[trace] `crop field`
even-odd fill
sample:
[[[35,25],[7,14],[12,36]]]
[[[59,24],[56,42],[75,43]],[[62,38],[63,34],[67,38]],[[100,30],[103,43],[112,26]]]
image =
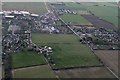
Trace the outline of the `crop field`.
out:
[[[43,65],[39,66],[29,67],[25,68],[15,69],[11,72],[13,72],[13,78],[56,78],[56,77],[54,73],[50,68],[48,65]]]
[[[91,23],[83,17],[79,15],[76,15],[67,14],[60,16],[63,20],[64,21],[67,23],[70,22],[73,24],[77,24],[86,25],[90,25]]]
[[[104,20],[108,21],[109,22],[110,22],[116,26],[118,26],[118,17],[117,19],[118,13],[118,9],[117,5],[110,3],[105,2],[101,2],[97,3],[98,2],[94,3],[90,2],[92,3],[86,3],[88,2],[84,3],[84,2],[79,4],[70,2],[66,3],[66,6],[71,9],[77,12],[80,10],[86,10],[91,12],[95,15],[103,19]]]
[[[21,10],[25,10],[28,11],[32,13],[40,14],[41,15],[47,12],[44,2],[7,2],[3,3],[2,9],[5,10],[19,10],[17,11]]]
[[[96,16],[92,15],[83,15],[83,17],[90,21],[92,24],[99,28],[103,27],[109,29],[116,30],[117,28],[112,24],[106,21],[100,19]]]
[[[97,51],[95,52],[96,54],[104,63],[105,64],[114,72],[118,75],[118,51],[117,50],[115,51],[103,50],[105,51],[99,50],[101,51]]]
[[[53,50],[53,54],[51,55],[53,60],[54,60],[55,66],[53,67],[58,68],[64,68],[73,67],[86,66],[101,65],[101,64],[91,51],[89,48],[84,45],[82,45],[79,41],[79,37],[78,39],[75,35],[59,34],[60,35],[54,34],[33,34],[32,36],[32,40],[35,44],[43,46],[41,45],[47,45],[52,46]]]
[[[22,51],[18,53],[13,53],[12,56],[12,67],[15,68],[25,67],[30,66],[44,64],[46,64],[46,62],[44,58],[41,54],[37,54],[37,53],[33,51],[27,52],[29,51]]]
[[[104,67],[91,67],[87,68],[78,68],[74,69],[60,70],[56,71],[57,75],[59,75],[60,78],[116,78]]]
[[[91,11],[92,13],[101,18],[104,20],[108,21],[109,22],[110,22],[116,26],[118,26],[118,16],[117,18],[118,14],[118,8],[114,6],[99,6],[97,7],[93,6],[89,6],[91,7],[87,7],[87,10]],[[108,15],[108,13],[109,13],[109,14]],[[113,22],[113,20],[114,20],[114,21]]]

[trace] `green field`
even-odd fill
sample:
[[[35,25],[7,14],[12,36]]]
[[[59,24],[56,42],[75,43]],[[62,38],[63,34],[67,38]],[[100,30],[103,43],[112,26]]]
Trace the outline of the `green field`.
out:
[[[97,16],[103,19],[104,20],[108,21],[109,22],[110,22],[116,26],[118,26],[118,16],[117,18],[118,14],[118,11],[117,4],[110,2],[112,3],[106,2],[83,2],[79,4],[71,2],[66,2],[65,4],[67,5],[63,6],[59,6],[61,5],[55,6],[55,8],[60,9],[64,9],[65,8],[70,9],[78,13],[78,15],[81,10],[83,11],[87,11],[86,10],[91,12]],[[96,6],[97,5],[99,6]]]
[[[48,65],[43,65],[41,66],[32,67],[17,69],[13,70],[13,78],[56,78],[55,74],[53,72]]]
[[[90,22],[83,17],[79,15],[66,14],[61,16],[60,16],[66,23],[70,22],[74,24],[76,24],[87,25],[92,24]]]
[[[83,45],[79,42],[79,38],[78,38],[74,35],[60,34],[56,35],[58,34],[33,34],[32,36],[32,40],[35,44],[40,45],[47,45],[52,46],[53,50],[52,58],[54,61],[56,65],[55,64],[55,68],[73,67],[84,66],[86,66],[99,65],[100,63],[94,55],[89,48],[84,45]]]
[[[116,26],[118,26],[118,16],[117,18],[118,14],[118,10],[117,5],[111,3],[105,2],[99,2],[91,3],[93,2],[87,3],[89,2],[83,3],[85,2],[78,4],[74,3],[70,2],[71,3],[66,3],[66,6],[73,10],[77,12],[80,10],[86,10],[91,12],[97,16],[109,22],[110,22]],[[97,5],[99,6],[94,6]]]
[[[13,53],[12,56],[12,67],[15,68],[23,67],[35,65],[46,64],[46,62],[44,58],[41,54],[37,54],[36,52],[32,51],[22,51],[18,53]]]
[[[32,13],[41,14],[39,15],[46,13],[47,12],[44,2],[5,2],[7,3],[3,3],[2,9],[5,10],[24,10],[28,11]]]

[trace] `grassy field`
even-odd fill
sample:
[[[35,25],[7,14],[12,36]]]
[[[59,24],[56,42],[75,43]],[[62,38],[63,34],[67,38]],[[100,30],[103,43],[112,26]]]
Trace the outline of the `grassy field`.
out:
[[[70,22],[74,24],[76,24],[87,25],[92,24],[90,22],[83,17],[79,15],[77,15],[65,14],[66,15],[62,15],[61,17],[66,23]]]
[[[70,2],[71,3],[66,3],[67,7],[68,7],[73,10],[76,11],[82,10],[86,10],[91,12],[97,16],[107,21],[113,23],[116,27],[118,24],[118,17],[117,19],[118,13],[118,9],[116,5],[111,3],[104,2],[94,3],[90,2],[92,3],[82,3],[78,4]],[[99,6],[94,6],[97,5]]]
[[[47,12],[44,2],[5,2],[7,3],[3,3],[2,9],[5,10],[26,10],[32,13],[36,13],[41,15],[42,14],[43,14]]]
[[[56,78],[55,74],[53,72],[48,65],[43,65],[41,66],[32,67],[17,69],[13,70],[13,78]]]
[[[18,53],[13,53],[12,56],[12,64],[13,68],[17,68],[22,67],[35,65],[46,64],[46,62],[43,56],[39,54],[35,53],[37,52],[29,51],[31,52],[26,51],[22,51]]]
[[[99,65],[100,63],[94,55],[89,48],[84,45],[83,46],[80,42],[79,44],[79,37],[78,39],[75,35],[59,34],[60,35],[54,34],[33,34],[32,37],[33,42],[38,45],[47,45],[52,46],[53,50],[52,58],[54,61],[56,65],[55,64],[55,68],[73,67],[84,66],[88,66]]]

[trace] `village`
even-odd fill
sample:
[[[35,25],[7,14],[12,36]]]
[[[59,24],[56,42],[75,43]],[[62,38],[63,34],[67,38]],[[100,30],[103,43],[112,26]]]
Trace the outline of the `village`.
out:
[[[82,27],[76,28],[75,26],[73,29],[76,31],[78,35],[81,35],[79,36],[83,39],[80,39],[80,43],[81,42],[84,44],[89,44],[89,47],[90,45],[92,49],[99,50],[103,50],[101,49],[105,50],[107,49],[110,50],[117,50],[118,48],[118,44],[119,42],[118,37],[119,37],[116,31],[107,31],[107,29],[103,28],[96,29],[93,27],[84,28],[86,27]]]
[[[50,11],[44,15],[39,16],[38,14],[34,14],[27,11],[19,11],[13,10],[15,11],[6,11],[0,12],[0,15],[2,15],[3,25],[2,29],[3,31],[3,51],[5,55],[8,52],[14,52],[19,51],[24,48],[26,47],[29,49],[34,49],[39,52],[41,53],[45,52],[50,53],[52,52],[52,48],[50,47],[44,46],[46,47],[38,47],[34,45],[33,44],[31,40],[31,33],[39,33],[56,34],[64,34],[68,32],[69,32],[69,30],[61,20],[61,22],[63,26],[63,28],[59,28],[55,26],[60,26],[56,24],[56,21],[60,21],[58,17],[56,17],[56,15],[52,12],[59,13],[66,13],[70,14],[73,13],[75,16],[74,12],[69,11],[71,10],[54,10]],[[89,46],[93,49],[97,50],[104,49],[114,50],[118,50],[118,45],[117,47],[118,42],[118,38],[117,31],[109,31],[104,28],[99,28],[91,27],[78,26],[80,27],[74,27],[72,24],[72,29],[81,37],[80,42],[84,44],[89,44]],[[69,22],[68,25],[70,25]],[[72,34],[72,33],[73,32],[69,33]],[[57,14],[60,15],[62,14]]]
[[[58,80],[67,76],[70,77],[86,77],[86,75],[89,77],[112,77],[116,77],[117,73],[117,65],[116,61],[114,66],[110,60],[111,58],[116,60],[115,56],[119,48],[118,44],[120,44],[119,41],[119,37],[116,25],[104,19],[103,16],[96,15],[97,12],[95,13],[94,9],[99,12],[99,8],[103,7],[112,8],[108,5],[114,5],[110,3],[101,5],[101,3],[98,4],[94,3],[68,3],[62,2],[54,3],[44,2],[44,4],[42,3],[19,3],[18,2],[19,6],[15,3],[18,9],[15,8],[9,9],[8,4],[10,5],[12,3],[5,4],[5,2],[3,6],[7,6],[8,8],[5,7],[0,13],[0,17],[2,18],[2,28],[1,26],[2,32],[2,64],[4,72],[3,73],[5,78],[26,77],[42,77],[46,76],[47,77],[51,77],[51,72],[53,77],[53,78],[57,78]],[[26,5],[25,9],[22,5],[23,4]],[[83,5],[90,6],[89,8],[88,8]],[[47,76],[46,71],[48,71],[48,75]],[[22,9],[19,9],[20,5]],[[106,9],[102,11],[106,11],[108,9]],[[91,72],[91,75],[87,74]],[[93,9],[88,9],[92,7]],[[111,57],[113,54],[113,58]],[[19,71],[23,71],[19,73]],[[31,73],[35,75],[31,75],[31,74]],[[105,14],[100,13],[103,15]],[[98,73],[98,75],[95,74]],[[108,17],[107,15],[106,18]],[[24,70],[21,69],[26,69]]]
[[[9,73],[10,67],[8,64],[10,64],[10,62],[8,62],[9,57],[7,56],[10,55],[13,53],[19,52],[25,49],[27,49],[29,51],[35,51],[42,54],[46,57],[49,56],[50,53],[52,53],[52,48],[48,46],[38,46],[33,43],[31,39],[31,32],[37,32],[38,29],[40,31],[38,32],[49,33],[55,33],[57,30],[53,26],[54,19],[52,15],[52,19],[46,16],[50,15],[51,14],[47,14],[45,15],[40,17],[39,15],[35,14],[30,14],[29,12],[25,11],[17,12],[19,11],[3,11],[5,12],[1,12],[2,17],[3,21],[3,26],[2,31],[3,29],[2,42],[2,46],[3,52],[2,56],[3,60],[3,65],[5,65],[5,70],[7,70],[5,74]],[[41,19],[41,24],[40,21],[37,20]],[[34,26],[30,26],[31,23]],[[47,22],[47,20],[49,21],[51,22]],[[33,20],[35,21],[30,21]],[[30,28],[31,27],[33,28]]]

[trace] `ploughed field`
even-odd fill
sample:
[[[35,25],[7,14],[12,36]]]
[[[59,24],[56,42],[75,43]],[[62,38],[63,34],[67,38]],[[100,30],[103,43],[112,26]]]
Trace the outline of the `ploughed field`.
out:
[[[119,55],[117,50],[113,51],[115,50],[111,51],[113,50],[98,50],[100,51],[95,51],[96,55],[102,60],[104,64],[110,68],[113,72],[116,72],[114,73],[118,75],[118,55]]]
[[[94,25],[99,28],[103,27],[108,29],[117,30],[117,28],[112,24],[104,20],[102,20],[98,17],[93,15],[82,15]]]
[[[32,34],[32,41],[36,44],[41,46],[45,45],[50,46],[53,48],[53,54],[51,54],[51,56],[55,64],[54,68],[64,68],[73,67],[88,66],[101,65],[101,64],[91,51],[87,46],[82,44],[79,42],[79,38],[74,35],[60,34]]]
[[[77,68],[73,69],[61,70],[56,71],[56,74],[59,75],[60,78],[116,78],[104,67],[91,67],[87,68]]]

